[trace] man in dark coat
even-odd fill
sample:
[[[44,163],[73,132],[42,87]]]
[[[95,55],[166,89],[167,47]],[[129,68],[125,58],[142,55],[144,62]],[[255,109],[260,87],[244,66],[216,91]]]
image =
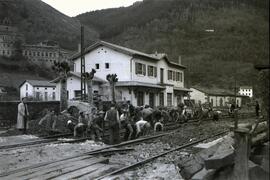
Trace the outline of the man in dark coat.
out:
[[[120,123],[119,114],[115,107],[115,104],[112,104],[111,107],[111,109],[106,112],[104,120],[108,122],[109,128],[109,135],[110,141],[109,139],[110,144],[116,144],[120,143]]]

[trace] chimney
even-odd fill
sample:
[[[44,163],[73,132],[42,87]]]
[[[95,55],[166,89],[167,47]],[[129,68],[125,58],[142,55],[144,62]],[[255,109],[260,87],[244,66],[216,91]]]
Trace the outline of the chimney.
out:
[[[155,50],[155,56],[159,55],[158,54],[157,50],[156,52]]]
[[[181,65],[182,65],[181,55],[179,55],[178,64]]]
[[[81,44],[78,44],[78,52],[81,52]]]

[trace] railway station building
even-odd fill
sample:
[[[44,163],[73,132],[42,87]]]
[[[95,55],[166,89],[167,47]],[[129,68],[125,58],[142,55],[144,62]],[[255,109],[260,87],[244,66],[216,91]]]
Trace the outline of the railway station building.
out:
[[[162,54],[156,53],[152,54],[148,54],[110,43],[102,41],[100,41],[86,48],[84,55],[85,59],[85,71],[89,73],[92,69],[96,70],[94,82],[96,81],[95,85],[99,85],[93,88],[94,93],[98,94],[105,100],[111,100],[109,85],[106,79],[107,74],[117,74],[118,81],[115,86],[116,90],[116,101],[129,101],[136,106],[141,106],[147,104],[152,107],[159,106],[175,106],[184,100],[184,96],[187,96],[190,90],[184,87],[184,71],[186,67],[179,63],[175,63],[169,60],[166,54]],[[77,73],[77,77],[72,78],[67,81],[68,99],[72,100],[79,96],[80,88],[81,58],[81,54],[78,53],[73,55],[71,59],[74,63],[74,69],[73,76]],[[58,91],[60,92],[59,86]]]

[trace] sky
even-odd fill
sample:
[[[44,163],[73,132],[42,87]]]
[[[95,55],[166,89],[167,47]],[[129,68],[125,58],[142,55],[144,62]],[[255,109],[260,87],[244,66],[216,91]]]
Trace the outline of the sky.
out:
[[[72,17],[82,13],[97,10],[111,8],[117,7],[128,6],[132,5],[134,2],[139,1],[143,1],[141,0],[41,0],[44,2],[48,4],[56,9],[61,12],[67,15]]]

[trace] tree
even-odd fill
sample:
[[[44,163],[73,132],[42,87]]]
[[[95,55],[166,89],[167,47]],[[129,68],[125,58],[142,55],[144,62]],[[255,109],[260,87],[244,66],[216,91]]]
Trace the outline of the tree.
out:
[[[118,81],[117,74],[108,74],[106,78],[110,84],[111,91],[112,95],[112,101],[115,102],[115,83]]]
[[[70,72],[70,67],[68,63],[66,62],[58,62],[54,61],[54,65],[52,67],[53,70],[59,75],[61,87],[60,98],[60,110],[62,111],[66,109],[67,109],[67,77],[69,70]]]
[[[93,70],[89,73],[87,72],[83,74],[84,78],[85,78],[87,83],[88,97],[88,103],[91,105],[93,105],[93,99],[92,84],[92,80],[94,76],[94,75],[96,72],[96,70],[92,69]]]

